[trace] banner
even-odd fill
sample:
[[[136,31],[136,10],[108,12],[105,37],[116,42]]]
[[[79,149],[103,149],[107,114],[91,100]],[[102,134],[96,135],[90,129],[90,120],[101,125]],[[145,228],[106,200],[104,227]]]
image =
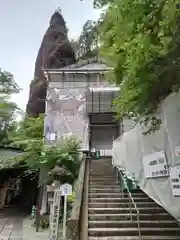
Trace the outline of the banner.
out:
[[[180,166],[174,166],[170,168],[170,179],[172,192],[173,196],[180,196]]]

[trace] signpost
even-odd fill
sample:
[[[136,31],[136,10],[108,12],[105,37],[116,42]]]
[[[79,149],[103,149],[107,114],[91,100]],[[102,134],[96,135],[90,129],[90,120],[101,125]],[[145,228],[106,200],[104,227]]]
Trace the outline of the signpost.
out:
[[[143,165],[145,177],[148,178],[164,177],[169,175],[168,168],[166,160],[166,158],[164,150],[161,151],[157,152],[156,152],[149,155],[143,157]]]
[[[64,196],[64,208],[63,223],[63,240],[66,240],[66,229],[67,213],[67,199],[68,201],[67,197],[72,195],[72,185],[71,185],[67,183],[65,184],[64,184],[60,186],[60,190],[61,196]]]
[[[50,240],[58,240],[59,223],[60,206],[61,195],[60,194],[60,190],[55,190],[54,194],[54,198],[53,203],[51,206],[50,223]]]
[[[174,166],[170,168],[170,179],[172,192],[173,196],[180,196],[180,166]]]

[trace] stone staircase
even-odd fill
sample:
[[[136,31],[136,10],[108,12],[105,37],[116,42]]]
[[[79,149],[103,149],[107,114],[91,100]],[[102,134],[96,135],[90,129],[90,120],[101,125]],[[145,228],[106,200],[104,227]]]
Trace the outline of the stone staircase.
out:
[[[111,159],[104,159],[98,160],[92,160],[91,166],[89,188],[88,222],[88,232],[89,240],[139,240],[138,226],[137,221],[137,212],[133,203],[129,204],[129,200],[128,193],[124,193],[124,198],[122,195],[119,184],[116,180],[115,172],[112,166]],[[140,213],[140,228],[142,240],[175,240],[173,239],[180,240],[180,227],[172,217],[161,207],[148,197],[145,193],[140,190],[137,190],[131,193]],[[132,210],[132,220],[131,222],[130,205]]]

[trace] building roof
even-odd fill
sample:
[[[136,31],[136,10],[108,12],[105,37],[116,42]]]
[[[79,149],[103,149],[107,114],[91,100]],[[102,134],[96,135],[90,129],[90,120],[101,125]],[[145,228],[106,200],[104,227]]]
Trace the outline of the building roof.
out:
[[[107,66],[103,61],[99,60],[92,58],[94,59],[85,60],[81,60],[76,63],[73,64],[59,69],[45,69],[44,72],[53,73],[88,73],[109,72],[108,71],[112,70],[112,68]]]

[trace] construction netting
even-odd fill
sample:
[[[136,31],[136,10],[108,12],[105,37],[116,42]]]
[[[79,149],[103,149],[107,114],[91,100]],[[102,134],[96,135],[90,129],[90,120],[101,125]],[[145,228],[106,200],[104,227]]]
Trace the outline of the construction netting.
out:
[[[180,92],[172,94],[165,99],[160,108],[158,115],[161,118],[162,122],[160,130],[150,135],[144,135],[142,128],[138,123],[131,129],[127,131],[120,137],[113,142],[113,148],[112,152],[113,158],[113,165],[117,165],[124,169],[129,178],[135,177],[141,189],[166,210],[180,222]],[[126,126],[126,121],[124,123]]]

